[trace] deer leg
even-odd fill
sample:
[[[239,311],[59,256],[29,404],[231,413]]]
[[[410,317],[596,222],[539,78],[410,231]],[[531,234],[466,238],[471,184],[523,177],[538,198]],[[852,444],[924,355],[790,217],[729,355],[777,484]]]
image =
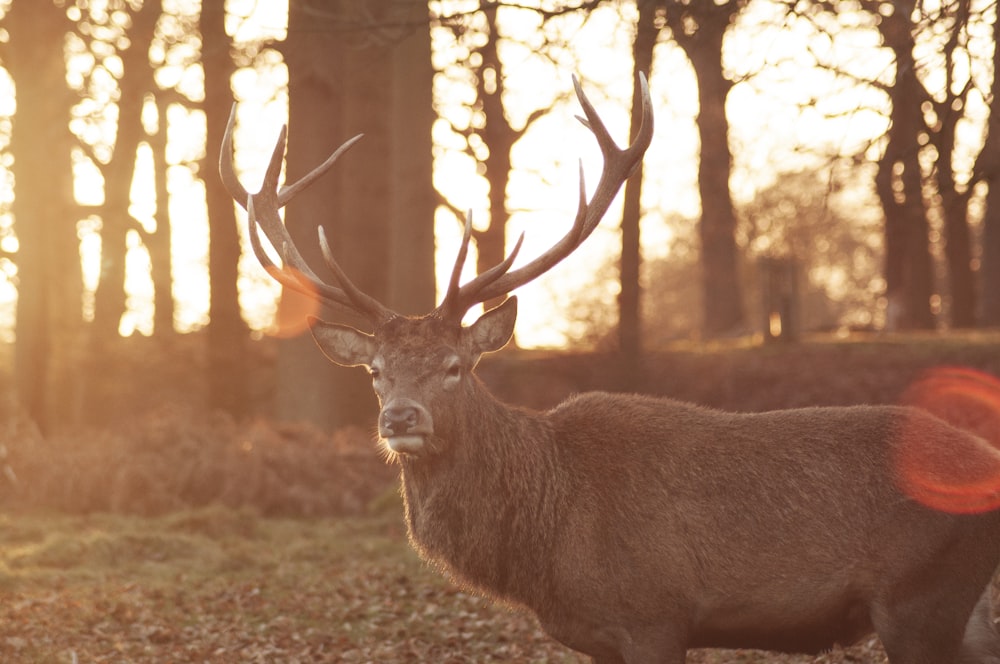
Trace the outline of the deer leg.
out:
[[[991,661],[985,657],[982,645],[990,640],[982,632],[983,621],[992,621],[988,594],[983,600],[984,589],[988,589],[996,567],[995,548],[985,548],[981,534],[967,529],[928,557],[924,565],[892,580],[872,606],[872,622],[885,648],[890,664],[986,664]],[[971,658],[964,657],[963,653],[969,653]]]
[[[920,592],[909,586],[904,596],[895,598],[873,610],[873,623],[885,649],[890,664],[958,664],[967,621],[976,598],[964,596],[970,594],[959,589],[950,588],[939,581],[938,586],[929,588],[924,584]],[[967,663],[986,664],[974,658]],[[918,580],[917,587],[922,585]]]
[[[991,587],[987,586],[966,625],[962,643],[961,656],[959,660],[960,664],[1000,664],[1000,635],[997,631],[991,597]]]
[[[593,664],[686,664],[686,647],[683,641],[674,634],[665,631],[660,626],[647,630],[630,629],[614,650],[606,650],[592,658]]]

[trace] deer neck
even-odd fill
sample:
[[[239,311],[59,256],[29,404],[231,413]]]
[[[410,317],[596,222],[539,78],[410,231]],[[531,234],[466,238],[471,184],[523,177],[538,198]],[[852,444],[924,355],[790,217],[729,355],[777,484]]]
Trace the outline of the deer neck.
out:
[[[402,480],[409,534],[414,545],[425,558],[444,566],[461,581],[531,606],[531,599],[540,590],[538,560],[550,560],[543,549],[550,546],[556,529],[559,497],[552,428],[541,413],[509,407],[495,399],[482,385],[475,383],[474,408],[465,409],[448,432],[447,451],[429,459],[403,460]]]

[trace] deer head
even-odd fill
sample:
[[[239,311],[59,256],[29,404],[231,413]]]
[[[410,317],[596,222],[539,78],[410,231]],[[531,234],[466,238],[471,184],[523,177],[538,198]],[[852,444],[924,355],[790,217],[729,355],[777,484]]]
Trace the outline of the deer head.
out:
[[[279,216],[279,209],[323,174],[362,137],[357,135],[340,146],[325,162],[293,184],[278,189],[278,179],[285,148],[287,127],[281,130],[259,193],[250,195],[239,182],[232,162],[232,132],[235,110],[230,116],[220,158],[220,175],[231,196],[247,210],[252,250],[265,269],[284,285],[328,304],[344,306],[369,320],[371,333],[311,318],[310,325],[315,340],[327,358],[340,365],[368,367],[380,403],[379,434],[392,452],[417,456],[439,450],[444,443],[440,424],[435,422],[436,402],[456,396],[473,381],[472,373],[481,355],[501,349],[512,336],[516,315],[516,298],[512,296],[467,327],[461,321],[471,306],[505,295],[548,271],[576,249],[596,227],[622,184],[638,166],[651,140],[653,129],[652,107],[647,82],[640,73],[642,104],[641,126],[633,143],[623,150],[616,145],[575,77],[573,83],[585,116],[579,120],[594,133],[605,162],[595,193],[587,200],[581,163],[578,211],[570,231],[544,253],[518,269],[511,269],[522,243],[523,234],[505,260],[464,284],[459,283],[472,232],[471,215],[466,218],[463,237],[451,274],[448,289],[439,307],[421,317],[400,316],[357,288],[335,260],[322,227],[317,236],[326,263],[336,278],[336,285],[321,280],[300,255]],[[264,251],[257,231],[261,230],[282,258],[282,267],[277,266]]]

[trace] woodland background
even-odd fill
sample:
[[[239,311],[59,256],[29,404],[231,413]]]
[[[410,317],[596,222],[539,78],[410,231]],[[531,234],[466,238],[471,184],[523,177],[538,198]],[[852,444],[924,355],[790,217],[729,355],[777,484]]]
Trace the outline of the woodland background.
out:
[[[286,17],[250,39],[240,31],[262,7],[255,2],[174,0],[14,0],[3,9],[0,59],[13,93],[0,126],[6,193],[0,204],[0,265],[8,293],[15,292],[10,403],[45,431],[103,422],[130,409],[131,380],[152,356],[189,368],[189,382],[167,388],[241,419],[254,411],[328,428],[369,421],[373,405],[362,374],[324,366],[305,334],[260,340],[260,308],[248,300],[247,277],[244,223],[218,182],[215,164],[225,121],[235,100],[245,109],[258,89],[276,89],[275,110],[254,118],[238,114],[237,162],[251,184],[267,159],[261,149],[247,157],[248,133],[275,132],[286,101],[290,133],[286,174],[291,180],[317,164],[345,138],[363,131],[367,137],[334,174],[288,206],[287,221],[307,258],[315,258],[315,226],[323,222],[341,263],[362,287],[400,311],[427,312],[435,300],[434,252],[442,224],[455,234],[464,215],[439,167],[456,158],[483,181],[474,238],[480,266],[496,264],[505,251],[518,177],[546,178],[511,166],[524,137],[554,104],[574,104],[566,88],[535,108],[519,94],[518,80],[554,75],[566,87],[569,73],[588,67],[587,23],[612,21],[622,60],[587,87],[604,108],[628,109],[636,70],[648,72],[658,101],[682,78],[696,84],[686,121],[675,107],[658,108],[658,135],[688,126],[700,159],[673,173],[637,173],[626,186],[620,218],[608,213],[614,248],[606,267],[589,265],[590,279],[561,276],[553,296],[560,308],[551,325],[564,327],[575,347],[613,350],[638,373],[642,354],[676,340],[731,338],[771,331],[764,304],[777,300],[787,329],[834,332],[989,328],[1000,323],[1000,210],[993,109],[998,85],[995,2],[743,0],[710,3],[597,1],[567,3],[290,1]],[[780,100],[800,117],[853,122],[874,131],[789,148],[808,157],[772,174],[769,185],[735,196],[742,146],[729,139],[731,122],[752,111],[742,103],[748,93],[809,74],[830,94]],[[203,191],[208,236],[185,236],[183,244],[206,246],[207,282],[198,288],[174,256],[179,176]],[[694,217],[662,211],[663,180],[689,180],[698,193]],[[201,321],[180,325],[176,302],[208,288],[208,313]],[[127,288],[126,272],[143,275],[151,323],[127,323],[139,297]],[[304,303],[285,293],[276,307],[278,322],[302,320]],[[798,49],[769,47],[776,31],[804,34]],[[640,239],[642,220],[670,228],[666,241]],[[203,136],[192,150],[177,151],[170,136]],[[156,195],[145,211],[136,203],[139,180]],[[575,160],[587,146],[568,145],[556,159]],[[273,369],[263,388],[250,378],[263,365]],[[726,55],[756,42],[752,58]],[[625,90],[627,96],[601,99],[604,89]],[[273,403],[261,402],[254,390],[270,391]]]

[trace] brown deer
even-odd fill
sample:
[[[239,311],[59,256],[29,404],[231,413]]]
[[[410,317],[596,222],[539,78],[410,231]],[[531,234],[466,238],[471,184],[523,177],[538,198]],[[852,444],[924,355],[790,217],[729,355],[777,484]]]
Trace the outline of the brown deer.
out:
[[[651,140],[653,119],[647,84],[642,78],[643,122],[631,147],[619,149],[575,80],[577,96],[606,161],[596,191],[588,202],[581,177],[579,209],[570,232],[544,253],[518,269],[511,269],[520,241],[505,261],[462,285],[459,278],[472,231],[469,220],[442,304],[421,318],[398,315],[355,287],[333,257],[322,229],[317,238],[337,284],[323,282],[300,256],[279,217],[279,208],[325,171],[358,137],[343,144],[327,161],[296,184],[277,189],[286,136],[282,129],[260,192],[249,196],[234,174],[230,130],[222,147],[221,175],[233,197],[247,208],[254,252],[266,269],[285,285],[361,314],[371,323],[372,333],[312,319],[311,330],[322,352],[336,364],[368,367],[381,407],[377,425],[382,444],[399,466],[410,542],[422,556],[454,579],[492,598],[530,608],[548,635],[600,662],[681,664],[690,647],[740,647],[812,654],[876,631],[892,664],[1000,663],[1000,644],[992,619],[988,587],[1000,559],[1000,511],[953,514],[928,507],[907,495],[896,467],[911,447],[926,457],[968,458],[977,469],[1000,470],[1000,455],[982,439],[959,430],[921,410],[903,407],[812,408],[752,414],[722,412],[662,398],[606,393],[578,394],[546,413],[510,406],[496,400],[473,373],[480,356],[504,347],[515,328],[516,300],[513,296],[466,327],[460,321],[473,305],[502,296],[554,267],[591,234],[625,179],[639,163]],[[261,248],[260,228],[284,260],[279,268]],[[926,469],[928,490],[938,487],[934,468]]]

